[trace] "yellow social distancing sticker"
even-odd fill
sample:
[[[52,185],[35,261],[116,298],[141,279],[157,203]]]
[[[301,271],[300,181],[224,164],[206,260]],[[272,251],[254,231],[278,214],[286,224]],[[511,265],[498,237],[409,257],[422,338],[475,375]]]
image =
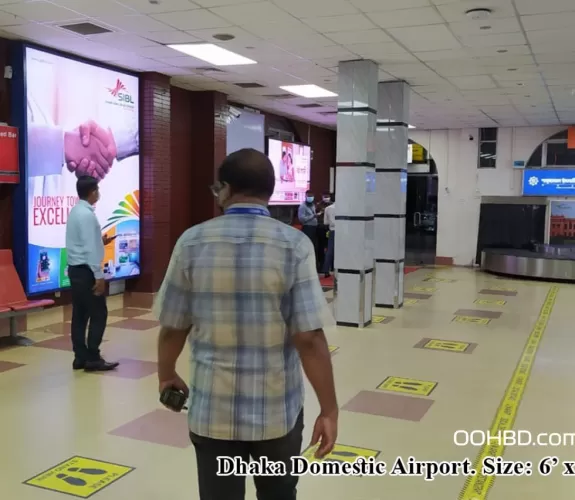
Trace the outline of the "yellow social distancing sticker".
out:
[[[372,323],[376,324],[381,323],[382,323],[388,318],[384,316],[373,316],[372,319]]]
[[[364,448],[344,445],[336,443],[332,452],[322,459],[328,461],[352,462],[361,457],[367,459],[371,457],[376,458],[380,453],[380,451]],[[317,461],[314,455],[317,449],[317,446],[310,446],[300,455],[310,461]]]
[[[328,347],[330,353],[333,353],[339,349],[339,347],[338,346],[330,345]]]
[[[422,348],[437,350],[442,350],[454,352],[465,352],[469,348],[470,344],[465,342],[455,341],[451,341],[435,339],[430,339]]]
[[[88,498],[119,480],[134,470],[134,468],[87,458],[76,456],[28,480],[24,484],[51,491],[62,493],[80,498]]]
[[[413,290],[417,292],[433,293],[434,292],[438,289],[430,287],[423,287],[415,286],[417,287],[413,287]]]
[[[452,321],[453,322],[463,324],[474,324],[484,326],[488,325],[490,323],[490,319],[486,318],[482,318],[469,316],[455,316]]]
[[[475,304],[482,305],[486,305],[503,306],[507,303],[505,300],[501,300],[483,299],[478,299],[474,301]]]
[[[409,394],[417,396],[429,396],[438,384],[436,382],[426,381],[414,379],[392,376],[385,379],[376,389]]]
[[[405,299],[404,301],[404,305],[413,305],[417,303],[418,301],[418,299],[413,299],[409,298],[411,299]]]

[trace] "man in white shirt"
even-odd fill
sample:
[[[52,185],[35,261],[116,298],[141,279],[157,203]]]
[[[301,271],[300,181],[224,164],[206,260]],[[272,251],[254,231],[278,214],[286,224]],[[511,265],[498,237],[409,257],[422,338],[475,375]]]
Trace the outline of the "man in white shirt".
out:
[[[322,270],[326,278],[330,276],[330,273],[333,268],[334,260],[335,234],[335,194],[331,193],[331,204],[324,210],[324,222],[325,226],[329,227],[329,236],[327,250],[324,261]]]

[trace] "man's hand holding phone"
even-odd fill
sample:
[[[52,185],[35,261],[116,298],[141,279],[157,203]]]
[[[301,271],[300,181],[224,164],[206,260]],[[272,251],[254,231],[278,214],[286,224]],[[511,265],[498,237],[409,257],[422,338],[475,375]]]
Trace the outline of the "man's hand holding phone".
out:
[[[118,235],[108,236],[109,235],[105,235],[102,237],[102,241],[105,247],[107,245],[116,239]]]
[[[106,287],[104,279],[97,279],[93,288],[94,295],[101,296],[105,294]]]

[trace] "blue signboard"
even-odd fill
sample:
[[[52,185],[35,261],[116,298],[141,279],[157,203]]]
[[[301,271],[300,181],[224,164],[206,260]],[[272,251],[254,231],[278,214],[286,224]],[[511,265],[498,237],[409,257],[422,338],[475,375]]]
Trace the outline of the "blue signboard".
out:
[[[562,197],[571,196],[575,197],[575,170],[569,169],[528,169],[523,171],[523,195],[528,196],[555,196]]]

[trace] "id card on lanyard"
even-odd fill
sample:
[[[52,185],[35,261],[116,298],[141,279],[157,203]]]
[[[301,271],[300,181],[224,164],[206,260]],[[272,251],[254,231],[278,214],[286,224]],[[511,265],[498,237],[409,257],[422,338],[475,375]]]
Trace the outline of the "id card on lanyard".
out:
[[[270,213],[267,209],[263,208],[249,207],[233,207],[228,209],[223,213],[226,215],[249,215],[264,216],[269,217]]]

